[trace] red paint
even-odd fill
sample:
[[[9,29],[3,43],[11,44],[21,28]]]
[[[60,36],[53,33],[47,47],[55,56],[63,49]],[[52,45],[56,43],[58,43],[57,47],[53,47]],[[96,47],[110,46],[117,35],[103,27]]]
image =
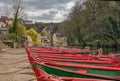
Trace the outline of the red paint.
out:
[[[78,73],[87,73],[87,70],[77,70]]]

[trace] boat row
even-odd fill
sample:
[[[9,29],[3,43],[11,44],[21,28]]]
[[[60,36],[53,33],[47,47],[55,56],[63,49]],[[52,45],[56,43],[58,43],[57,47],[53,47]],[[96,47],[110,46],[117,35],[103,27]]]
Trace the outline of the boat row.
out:
[[[120,81],[120,54],[112,54],[108,55],[108,54],[103,55],[89,54],[83,54],[84,50],[79,48],[75,48],[55,47],[27,47],[26,49],[30,63],[34,72],[35,72],[37,80],[40,81]],[[98,50],[90,50],[89,53],[93,53],[94,52]]]

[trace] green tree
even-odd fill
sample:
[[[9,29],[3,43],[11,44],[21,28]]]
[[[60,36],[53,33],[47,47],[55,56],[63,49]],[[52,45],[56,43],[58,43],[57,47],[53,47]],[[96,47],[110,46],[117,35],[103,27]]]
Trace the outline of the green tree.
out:
[[[120,29],[119,31],[120,28],[117,22],[117,19],[116,19],[112,17],[110,17],[106,18],[103,22],[103,24],[105,31],[106,32],[102,33],[102,37],[106,39],[104,40],[111,40],[111,43],[114,45],[118,46],[119,45],[120,35]],[[119,21],[119,23],[120,23],[120,22]],[[100,33],[100,35],[101,35],[101,34]]]
[[[120,40],[119,38],[120,30],[120,19],[119,21],[120,15],[120,2],[113,1],[97,0],[86,0],[82,2],[81,1],[77,1],[71,12],[66,20],[62,23],[61,28],[61,30],[63,33],[67,38],[68,44],[74,43],[74,44],[76,43],[81,46],[89,45],[96,46],[104,46],[108,45],[113,46],[111,45],[117,46]]]
[[[7,40],[15,41],[16,37],[15,33],[9,33],[8,37],[7,35]]]
[[[38,33],[36,31],[36,29],[35,31],[32,27],[31,29],[27,30],[27,34],[32,38],[33,44],[34,45],[40,45],[40,37]]]
[[[23,25],[18,23],[17,29],[16,30],[18,39],[19,38],[27,36],[26,35],[26,27]],[[16,33],[12,31],[14,31],[13,28],[15,26],[12,25],[10,26],[9,27],[9,32],[10,34],[14,34]]]
[[[72,25],[69,23],[72,21],[69,20],[67,20],[63,22],[60,26],[61,26],[60,29],[63,35],[65,35],[67,38],[67,45],[69,46],[73,45],[76,39],[74,32],[73,30],[72,32]]]
[[[17,30],[18,36],[19,38],[27,36],[26,35],[26,27],[24,25],[20,24],[18,24],[18,26]]]
[[[18,20],[19,14],[21,11],[21,0],[16,0],[18,1],[15,1],[13,5],[14,13],[14,18],[13,22],[12,33],[15,33],[16,35],[16,42],[18,39],[17,38],[17,34],[18,24]]]
[[[12,40],[15,41],[16,40],[18,44],[19,47],[21,47],[21,38],[26,36],[27,32],[26,34],[26,27],[23,25],[18,23],[17,30],[16,28],[17,35],[17,40],[16,37],[16,33],[14,32],[13,31],[13,26],[12,24],[9,28],[9,31],[8,40]]]
[[[18,30],[17,32],[18,28],[18,22],[19,24],[18,20],[19,18],[23,18],[21,17],[25,15],[24,6],[23,8],[21,0],[12,0],[12,10],[11,10],[13,14],[13,25],[11,26],[13,26],[10,32],[13,33],[15,33],[16,37],[16,40],[14,41],[18,42]]]

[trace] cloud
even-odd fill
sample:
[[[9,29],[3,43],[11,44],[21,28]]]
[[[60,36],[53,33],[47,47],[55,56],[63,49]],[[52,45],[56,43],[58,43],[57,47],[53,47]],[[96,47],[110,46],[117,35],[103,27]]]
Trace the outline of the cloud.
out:
[[[70,13],[71,9],[74,5],[74,0],[22,0],[22,5],[24,6],[27,13],[28,19],[35,21],[41,21],[45,22],[43,21],[49,22],[47,21],[54,22],[60,22],[67,18],[68,14]],[[2,6],[2,8],[6,6],[5,5],[6,3],[9,7],[11,4],[11,0],[0,0],[0,9]],[[1,8],[0,10],[0,11],[4,12]],[[2,15],[1,12],[0,15]]]

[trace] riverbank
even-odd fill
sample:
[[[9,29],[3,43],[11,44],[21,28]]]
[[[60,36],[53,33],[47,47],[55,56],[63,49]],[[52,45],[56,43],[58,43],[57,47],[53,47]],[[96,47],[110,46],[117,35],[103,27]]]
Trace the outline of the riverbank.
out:
[[[28,60],[26,52],[24,48],[19,48],[21,49],[8,49],[3,51],[0,55],[0,81],[36,81],[36,78],[34,72],[32,70]]]

